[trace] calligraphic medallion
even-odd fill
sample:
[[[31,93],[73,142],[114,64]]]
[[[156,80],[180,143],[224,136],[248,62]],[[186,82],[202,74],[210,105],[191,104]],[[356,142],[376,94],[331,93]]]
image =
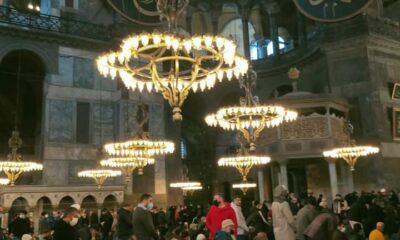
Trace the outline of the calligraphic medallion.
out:
[[[317,21],[326,22],[336,22],[345,20],[353,17],[363,12],[373,0],[294,0],[295,4],[301,13],[302,12],[307,17]]]
[[[107,0],[110,6],[118,13],[125,18],[135,23],[147,26],[160,26],[160,18],[159,13],[157,10],[157,0]]]

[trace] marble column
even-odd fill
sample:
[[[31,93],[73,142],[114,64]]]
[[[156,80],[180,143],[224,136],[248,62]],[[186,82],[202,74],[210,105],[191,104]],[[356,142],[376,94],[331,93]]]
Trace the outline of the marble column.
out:
[[[334,199],[336,195],[337,193],[338,195],[338,182],[337,177],[336,164],[336,160],[334,159],[329,159],[328,161],[329,173],[330,181],[331,193],[332,199]]]
[[[288,188],[289,188],[288,183],[287,165],[287,160],[284,160],[279,162],[280,166],[280,185],[283,185],[287,187]]]
[[[4,229],[8,228],[8,222],[9,214],[8,210],[3,209],[5,210],[3,210],[3,215],[1,221],[2,219],[1,223],[1,227]]]
[[[131,196],[133,193],[133,184],[132,173],[131,173],[127,176],[125,176],[125,185],[124,185],[125,187],[124,191],[125,195]]]
[[[260,202],[263,202],[265,199],[265,195],[264,178],[264,174],[263,170],[259,169],[261,170],[258,170],[258,175],[257,173],[258,178],[258,182],[259,198]]]
[[[348,189],[349,193],[354,192],[354,184],[353,171],[349,170],[349,168],[347,168],[349,172],[348,173],[348,181],[347,186],[348,184]]]
[[[249,19],[252,7],[253,6],[251,1],[241,1],[239,6],[239,10],[241,18],[242,23],[243,37],[244,55],[246,59],[250,59],[250,45],[249,26]]]
[[[269,16],[270,28],[270,34],[273,45],[273,53],[274,57],[279,58],[280,53],[279,44],[279,35],[278,30],[277,15],[280,11],[280,9],[279,4],[274,1],[266,4],[264,6]]]

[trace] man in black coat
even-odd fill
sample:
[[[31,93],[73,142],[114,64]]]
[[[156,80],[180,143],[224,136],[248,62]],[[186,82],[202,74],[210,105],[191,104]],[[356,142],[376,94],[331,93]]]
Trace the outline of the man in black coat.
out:
[[[152,216],[149,210],[153,209],[152,196],[149,194],[143,194],[140,199],[140,202],[133,214],[133,226],[134,234],[136,237],[136,239],[143,240],[156,240],[158,239],[158,235],[154,226]]]
[[[78,222],[79,218],[78,217],[78,212],[76,208],[70,207],[64,211],[63,217],[61,220],[57,221],[55,227],[54,226],[53,240],[77,240],[77,238],[76,231],[74,227]]]
[[[21,235],[32,233],[30,221],[28,217],[27,218],[27,213],[24,209],[23,211],[21,211],[17,218],[16,218],[10,223],[9,228],[10,233],[12,234],[14,238],[17,238],[19,239],[23,236]]]
[[[132,215],[132,211],[133,207],[131,203],[124,203],[122,207],[118,212],[118,213],[117,235],[119,240],[129,240],[133,234]]]
[[[109,237],[113,221],[113,217],[108,209],[104,208],[103,207],[100,219],[101,229],[102,234],[103,236],[103,240],[109,240]]]

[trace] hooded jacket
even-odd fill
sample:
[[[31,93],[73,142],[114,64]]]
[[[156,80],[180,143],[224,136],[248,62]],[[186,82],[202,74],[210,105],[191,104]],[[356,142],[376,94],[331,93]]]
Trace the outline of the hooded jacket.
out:
[[[216,206],[212,206],[209,211],[206,218],[206,225],[210,232],[209,238],[210,240],[214,239],[215,233],[222,228],[222,221],[227,219],[231,219],[233,221],[234,225],[234,229],[237,229],[237,220],[235,212],[232,208],[229,203],[225,203],[223,207],[221,208]],[[236,236],[236,231],[235,234]]]

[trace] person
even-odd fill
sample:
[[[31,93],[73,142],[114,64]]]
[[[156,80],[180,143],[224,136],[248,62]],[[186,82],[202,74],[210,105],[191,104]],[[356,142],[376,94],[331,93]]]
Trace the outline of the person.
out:
[[[382,222],[378,222],[376,225],[376,229],[373,230],[369,235],[369,236],[368,240],[385,240],[384,233],[383,235],[384,223]]]
[[[93,226],[97,227],[99,224],[99,217],[97,213],[95,212],[97,211],[89,211],[89,226]]]
[[[235,223],[230,219],[226,219],[222,221],[221,226],[221,230],[219,230],[216,232],[214,240],[233,240],[234,238],[235,230],[234,230],[236,227]]]
[[[237,227],[236,231],[237,235],[237,240],[242,240],[246,239],[245,233],[249,231],[249,229],[246,223],[246,221],[243,215],[241,205],[241,197],[239,196],[235,196],[232,203],[231,202],[231,206],[234,211],[236,215],[237,221]]]
[[[42,212],[41,217],[39,221],[39,238],[42,239],[46,239],[50,236],[51,232],[51,228],[50,224],[48,220],[48,213],[46,212]]]
[[[160,237],[163,238],[166,234],[168,231],[168,219],[165,210],[166,209],[160,208],[159,212],[157,213],[156,217],[158,224],[157,228],[160,233]]]
[[[268,240],[267,234],[263,232],[259,232],[255,237],[254,240]]]
[[[20,239],[24,234],[28,234],[32,232],[31,229],[31,224],[29,219],[27,216],[27,212],[24,210],[19,213],[19,214],[10,224],[9,228],[9,232],[11,233],[14,238]]]
[[[334,213],[338,215],[343,216],[343,213],[347,211],[349,208],[347,201],[340,195],[342,194],[336,194],[335,198],[333,202],[333,209]]]
[[[64,211],[62,219],[56,222],[56,224],[54,228],[53,239],[54,240],[77,240],[77,237],[76,232],[74,227],[78,222],[78,213],[77,209],[73,207],[69,207]]]
[[[303,234],[309,239],[314,240],[332,240],[333,233],[335,230],[338,224],[338,220],[337,216],[332,213],[326,212],[322,212],[316,217],[306,229]]]
[[[60,220],[60,217],[61,213],[57,210],[53,210],[52,214],[48,219],[51,229],[54,230],[55,223]]]
[[[196,240],[206,240],[206,236],[203,234],[201,233],[197,235]]]
[[[339,223],[337,227],[334,231],[332,236],[332,240],[346,240],[348,239],[345,233],[346,229],[343,223]]]
[[[113,221],[113,217],[110,212],[107,208],[103,208],[101,212],[100,221],[101,229],[102,237],[103,235],[103,240],[109,240],[109,238]]]
[[[257,211],[253,211],[249,216],[246,221],[248,226],[249,226],[253,229],[252,234],[255,235],[259,233],[260,232],[266,232],[269,234],[273,234],[273,230],[270,226],[269,222],[267,220],[268,216],[263,214],[265,213],[262,210],[262,204],[258,202],[256,206]]]
[[[295,222],[288,203],[286,200],[288,193],[286,186],[281,185],[274,188],[274,201],[271,208],[272,210],[272,214],[274,233],[276,240],[282,240],[295,239]]]
[[[216,231],[221,229],[222,227],[222,223],[224,220],[231,219],[234,224],[234,230],[236,235],[237,221],[235,212],[232,208],[230,204],[225,202],[224,198],[219,194],[215,194],[213,200],[213,205],[210,209],[206,217],[206,224],[209,231],[209,238],[210,240],[214,239],[214,238]]]
[[[31,236],[33,235],[28,234],[24,234],[21,238],[21,240],[32,240],[35,239]]]
[[[133,207],[131,203],[124,203],[121,209],[120,208],[118,212],[117,229],[117,235],[119,240],[126,240],[130,239],[133,234],[132,213],[132,211]]]
[[[143,240],[158,239],[158,235],[154,226],[152,216],[150,212],[150,211],[154,206],[152,201],[152,197],[150,194],[144,193],[140,198],[140,202],[135,210],[133,214],[133,221],[132,219],[134,234],[137,240],[138,239]]]
[[[296,221],[296,230],[297,228],[296,239],[299,240],[304,240],[306,239],[304,233],[305,230],[310,224],[314,219],[316,217],[317,213],[315,209],[317,203],[314,198],[309,197],[306,201],[306,205],[302,208],[301,208],[297,214]]]
[[[104,240],[103,236],[99,232],[97,226],[92,225],[92,226],[89,227],[89,236],[90,234],[89,239],[92,240]]]

